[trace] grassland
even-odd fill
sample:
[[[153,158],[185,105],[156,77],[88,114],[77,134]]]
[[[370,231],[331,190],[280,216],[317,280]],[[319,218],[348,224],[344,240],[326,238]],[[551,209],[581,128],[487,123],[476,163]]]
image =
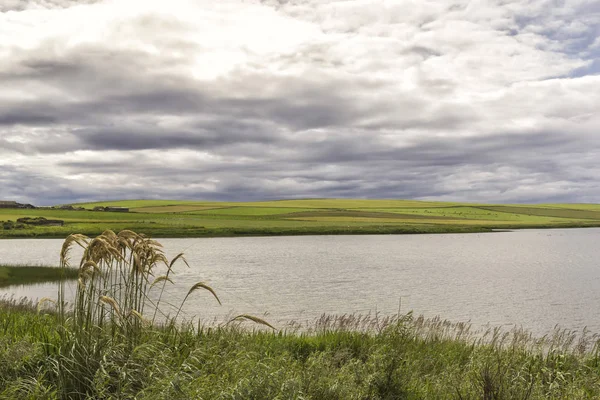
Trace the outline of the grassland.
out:
[[[56,267],[40,266],[10,265],[0,265],[0,288],[15,285],[21,285],[37,283],[60,281],[62,279],[77,279],[78,275],[78,271],[70,268],[65,269]]]
[[[129,229],[146,233],[155,237],[189,237],[267,235],[338,234],[440,233],[457,232],[484,232],[498,229],[581,227],[600,226],[600,205],[582,204],[500,205],[396,200],[307,199],[238,203],[228,202],[149,200],[133,200],[77,204],[86,210],[39,209],[0,209],[0,221],[14,221],[22,217],[41,217],[66,221],[64,226],[34,227],[27,226],[22,229],[0,229],[0,237],[64,237],[73,232],[96,235],[107,229],[118,230]],[[129,207],[130,213],[91,211],[95,206],[110,206]]]

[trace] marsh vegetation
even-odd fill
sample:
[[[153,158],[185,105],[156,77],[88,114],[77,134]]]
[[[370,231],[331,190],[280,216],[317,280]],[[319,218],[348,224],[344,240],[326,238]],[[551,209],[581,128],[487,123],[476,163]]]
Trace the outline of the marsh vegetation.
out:
[[[0,288],[16,285],[23,285],[48,282],[57,282],[62,280],[77,279],[78,275],[78,271],[73,268],[65,268],[45,266],[10,265],[0,265]]]
[[[8,399],[265,399],[594,399],[600,397],[600,358],[596,336],[580,336],[560,330],[539,340],[521,331],[505,332],[491,330],[479,337],[470,334],[467,325],[415,318],[409,314],[384,319],[377,316],[324,316],[307,331],[249,329],[234,324],[209,328],[190,323],[156,326],[142,325],[134,330],[116,325],[118,320],[100,327],[94,326],[90,334],[79,331],[72,320],[65,324],[56,314],[30,311],[27,304],[0,304],[0,397]]]

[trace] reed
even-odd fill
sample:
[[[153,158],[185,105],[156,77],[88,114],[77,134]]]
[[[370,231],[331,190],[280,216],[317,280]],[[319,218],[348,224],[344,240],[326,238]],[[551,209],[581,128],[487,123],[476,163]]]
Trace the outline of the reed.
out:
[[[166,284],[174,283],[170,275],[177,261],[187,264],[182,253],[168,261],[161,245],[152,239],[128,230],[117,233],[108,230],[93,239],[79,234],[70,235],[63,244],[60,259],[61,268],[65,271],[71,269],[71,256],[74,245],[83,248],[83,254],[78,264],[78,280],[74,303],[66,303],[64,280],[59,286],[57,309],[61,345],[60,360],[56,369],[56,377],[66,389],[62,394],[68,397],[87,395],[92,392],[94,375],[108,353],[117,351],[125,361],[126,355],[134,351],[142,344],[143,339],[156,323],[158,317],[162,316],[162,324],[172,332],[178,335],[177,318],[189,295],[196,290],[207,290],[219,301],[215,291],[205,283],[199,282],[192,287],[181,303],[174,318],[169,318],[167,313],[161,310],[161,303]],[[166,274],[155,277],[155,271],[166,268]],[[152,319],[146,316],[147,307],[151,307]],[[153,297],[151,291],[157,291],[157,295]]]
[[[410,314],[385,317],[380,315],[325,315],[300,331],[247,330],[236,324],[206,327],[186,323],[177,325],[143,326],[141,342],[130,351],[124,343],[115,342],[102,348],[100,356],[95,360],[93,350],[77,345],[77,336],[66,340],[60,332],[59,314],[37,313],[32,303],[7,300],[0,303],[0,398],[17,399],[165,399],[225,399],[467,399],[594,399],[600,397],[600,361],[596,335],[558,330],[542,338],[536,338],[521,330],[488,329],[482,332],[472,331],[468,324],[457,324],[437,318],[427,319]],[[120,305],[100,300],[108,310]],[[110,340],[111,330],[97,340]]]

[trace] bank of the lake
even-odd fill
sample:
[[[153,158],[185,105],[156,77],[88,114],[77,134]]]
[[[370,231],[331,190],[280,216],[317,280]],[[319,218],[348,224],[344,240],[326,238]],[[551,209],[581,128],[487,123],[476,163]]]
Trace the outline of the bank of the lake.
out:
[[[16,230],[11,232],[0,232],[0,239],[12,239],[27,238],[50,239],[54,238],[63,239],[72,233],[76,232],[91,236],[96,236],[108,229],[113,230],[125,230],[144,231],[146,235],[155,238],[199,238],[289,236],[336,235],[373,235],[394,234],[398,235],[417,234],[477,233],[492,232],[497,228],[492,227],[450,226],[405,225],[401,226],[374,226],[342,227],[322,226],[279,228],[248,227],[218,228],[163,226],[156,226],[140,224],[81,224],[74,226]],[[560,227],[555,225],[548,226],[510,227],[506,229],[548,228],[548,229]],[[592,225],[570,224],[562,227],[570,228],[593,227],[600,225]]]
[[[36,208],[0,208],[0,238],[64,238],[74,232],[95,236],[107,229],[117,231],[128,229],[158,238],[322,235],[354,235],[488,232],[496,229],[563,228],[600,227],[600,204],[520,204],[516,205],[438,202],[403,200],[305,199],[255,202],[227,202],[152,200],[136,200],[78,204]]]
[[[5,288],[16,285],[29,285],[38,283],[53,282],[58,282],[63,279],[77,279],[78,275],[78,270],[74,268],[61,268],[57,267],[36,265],[37,266],[23,265],[6,265],[0,264],[0,288]]]
[[[133,345],[106,332],[94,337],[102,346],[78,342],[75,327],[59,325],[57,314],[39,313],[30,309],[28,304],[0,301],[0,398],[9,399],[263,399],[499,399],[594,399],[600,397],[600,360],[597,338],[586,336],[577,338],[567,332],[559,331],[542,339],[536,339],[521,330],[507,333],[491,330],[486,337],[477,339],[469,335],[468,326],[402,315],[398,318],[324,317],[314,323],[312,331],[303,333],[265,330],[254,327],[225,326],[220,328],[204,328],[193,325],[143,328]]]

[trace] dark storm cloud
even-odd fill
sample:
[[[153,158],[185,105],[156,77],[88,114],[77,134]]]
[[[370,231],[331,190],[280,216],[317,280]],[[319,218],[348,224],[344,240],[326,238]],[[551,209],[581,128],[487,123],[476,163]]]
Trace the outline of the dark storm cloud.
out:
[[[387,99],[373,100],[363,104],[354,98],[357,93],[372,92],[385,88],[383,84],[367,78],[347,80],[331,77],[329,81],[316,80],[311,77],[287,79],[247,73],[234,75],[215,84],[200,83],[173,75],[140,76],[132,66],[140,63],[144,56],[134,52],[110,53],[110,58],[120,62],[108,65],[101,49],[83,48],[80,53],[71,53],[58,60],[45,60],[36,55],[21,62],[9,72],[4,72],[1,78],[16,85],[39,81],[60,89],[72,96],[50,95],[46,98],[29,101],[0,101],[4,106],[0,114],[0,124],[39,127],[65,126],[65,131],[58,136],[48,132],[45,139],[10,147],[25,152],[64,152],[80,150],[104,150],[165,149],[187,147],[208,149],[229,144],[278,142],[282,133],[304,131],[317,128],[363,126],[373,129],[389,127],[454,127],[472,118],[467,109],[454,110],[437,107],[437,117],[394,115],[394,108],[401,106],[403,110],[426,111],[430,106],[420,98],[400,99],[391,104]],[[174,125],[162,126],[154,121],[161,116],[184,119]],[[76,101],[67,99],[74,96],[83,97]]]
[[[10,110],[0,113],[0,125],[45,125],[54,123],[56,121],[56,117],[50,113],[41,113],[27,109],[17,109],[15,110]]]
[[[472,171],[487,172],[509,167],[519,171],[523,180],[535,173],[541,181],[549,177],[556,180],[576,180],[583,183],[592,176],[576,176],[578,163],[576,156],[591,146],[598,148],[599,140],[593,137],[586,141],[572,142],[565,135],[556,133],[540,133],[525,135],[503,134],[487,138],[467,138],[460,140],[439,140],[386,151],[369,143],[363,143],[363,150],[347,146],[348,142],[338,141],[337,146],[339,155],[330,151],[319,153],[317,144],[298,147],[296,152],[283,157],[276,153],[254,160],[247,160],[241,165],[233,165],[236,155],[227,160],[191,163],[186,170],[170,165],[148,167],[148,161],[135,156],[140,162],[131,166],[129,172],[135,174],[144,172],[158,181],[167,180],[184,183],[192,181],[199,176],[215,178],[222,182],[215,190],[202,192],[202,197],[220,195],[230,200],[277,198],[281,186],[269,187],[275,182],[291,181],[284,186],[289,197],[348,197],[352,193],[368,193],[372,191],[383,197],[430,197],[450,195],[460,188],[444,186],[445,180],[452,175],[457,178]],[[495,175],[481,178],[479,182],[470,176],[471,186],[464,191],[470,196],[483,189],[501,193],[513,188],[516,182],[510,176]],[[61,166],[75,170],[91,170],[105,174],[118,173],[126,162],[105,163],[91,159],[89,162],[64,162]],[[291,144],[281,144],[285,148],[295,147]],[[306,155],[312,152],[313,156],[307,160]],[[538,200],[547,194],[541,193]]]
[[[331,76],[322,76],[325,81],[306,78],[278,78],[259,73],[252,74],[246,73],[234,74],[216,84],[196,81],[179,77],[174,73],[151,75],[139,74],[140,66],[157,63],[146,54],[128,51],[123,52],[107,51],[95,48],[84,48],[62,56],[59,60],[41,58],[33,52],[29,53],[34,59],[24,59],[9,71],[0,73],[0,79],[16,86],[36,82],[61,90],[70,96],[49,95],[45,98],[25,102],[1,100],[0,124],[43,125],[55,123],[82,125],[89,123],[96,124],[97,120],[126,114],[192,116],[226,115],[230,119],[252,119],[272,121],[296,130],[349,124],[367,116],[377,108],[390,108],[383,103],[364,105],[357,104],[354,98],[355,94],[366,90],[374,92],[385,85],[366,78],[345,80]],[[76,101],[66,99],[74,96],[81,97]],[[171,62],[162,60],[160,67]]]
[[[133,150],[152,149],[165,150],[179,148],[197,149],[205,151],[228,145],[249,143],[268,144],[280,141],[279,137],[271,132],[267,132],[266,128],[260,124],[253,125],[227,120],[203,124],[190,132],[179,132],[162,128],[153,128],[149,126],[144,129],[136,129],[120,128],[116,126],[104,128],[97,128],[93,130],[80,129],[73,131],[73,135],[80,138],[80,149],[109,150]]]
[[[75,197],[80,194],[82,188],[74,188],[59,178],[45,175],[38,173],[31,173],[26,168],[7,166],[0,167],[0,187],[2,187],[2,194],[3,198],[15,199],[16,201],[36,203],[52,204],[56,204],[62,200]]]
[[[93,182],[77,182],[65,180],[63,177],[40,173],[31,173],[25,168],[1,167],[0,172],[0,184],[2,188],[2,196],[20,202],[38,205],[51,205],[89,201],[93,199],[113,199],[119,197],[119,191],[99,187]],[[146,189],[131,187],[128,189],[128,197],[139,198],[146,196]]]

